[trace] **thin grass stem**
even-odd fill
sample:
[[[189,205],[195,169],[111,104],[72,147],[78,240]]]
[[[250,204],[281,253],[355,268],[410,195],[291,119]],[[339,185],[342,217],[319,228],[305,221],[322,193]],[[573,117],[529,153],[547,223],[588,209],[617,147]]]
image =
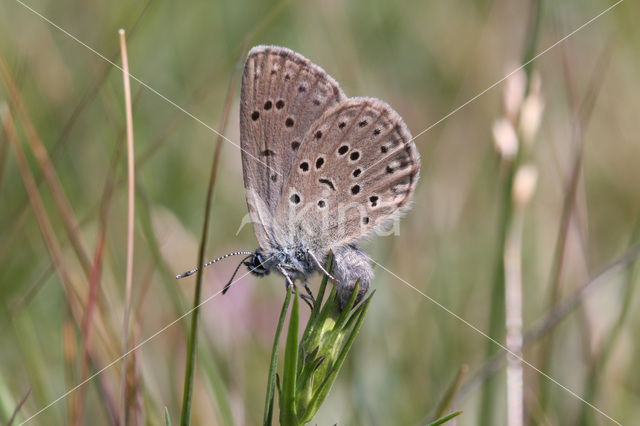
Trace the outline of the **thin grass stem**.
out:
[[[216,185],[218,168],[223,146],[223,140],[222,136],[225,132],[228,120],[230,114],[237,73],[233,73],[231,78],[225,101],[225,104],[222,115],[212,161],[212,165],[207,192],[205,206],[205,214],[198,255],[198,270],[196,274],[196,286],[194,294],[194,301],[187,350],[187,359],[185,373],[182,405],[180,422],[181,426],[190,425],[191,410],[195,364],[198,318],[203,272],[203,267],[206,248],[206,243],[208,236],[210,215],[214,189]],[[240,57],[244,55],[243,51]]]
[[[505,286],[504,275],[505,269],[504,256],[509,227],[512,221],[513,207],[511,199],[515,174],[523,158],[522,149],[518,149],[515,158],[504,162],[504,178],[500,185],[500,208],[498,216],[498,226],[496,252],[495,257],[494,276],[491,297],[490,317],[488,335],[501,342],[505,334],[504,326],[505,316]],[[524,71],[526,85],[525,94],[529,91],[529,82],[532,71],[531,60],[534,56],[539,34],[541,17],[543,6],[542,0],[531,0],[528,29],[523,52],[522,63],[526,64]],[[495,423],[493,414],[497,389],[497,382],[491,381],[486,386],[482,394],[479,422],[480,424],[487,425]],[[490,341],[487,345],[487,357],[490,358],[497,353],[497,347]],[[515,129],[517,123],[512,123]]]
[[[122,352],[124,356],[128,351],[129,326],[131,310],[133,271],[134,245],[135,191],[135,165],[132,108],[128,58],[124,29],[119,29],[119,36],[122,59],[126,125],[127,145],[128,206],[127,211],[127,239],[124,317],[122,335]],[[121,407],[121,418],[124,424],[128,424],[127,419],[128,410],[127,403],[127,381],[128,363],[125,357],[122,362]],[[131,388],[136,388],[135,384],[131,384]],[[131,377],[135,379],[135,372]]]
[[[598,60],[588,86],[587,93],[579,104],[574,100],[569,101],[574,106],[571,134],[573,150],[573,160],[565,193],[554,250],[547,288],[549,288],[548,303],[549,309],[553,309],[560,301],[562,292],[561,281],[566,255],[566,250],[571,222],[576,213],[575,208],[583,161],[584,137],[600,88],[603,82],[605,71],[609,62],[611,49],[607,46],[599,55]],[[540,354],[540,360],[541,370],[550,373],[554,341],[554,337],[551,333],[543,342]],[[539,400],[542,411],[546,409],[548,405],[551,391],[549,384],[540,382]]]
[[[433,416],[431,422],[435,421],[445,415],[445,413],[449,408],[465,377],[468,371],[468,367],[466,364],[462,364],[458,370],[456,376],[443,396],[441,400],[436,408]]]

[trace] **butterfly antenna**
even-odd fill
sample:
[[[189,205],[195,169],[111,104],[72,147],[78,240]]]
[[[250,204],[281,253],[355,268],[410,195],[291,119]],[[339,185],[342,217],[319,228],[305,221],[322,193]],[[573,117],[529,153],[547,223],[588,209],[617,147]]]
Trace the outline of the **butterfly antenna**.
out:
[[[238,251],[240,252],[235,252],[227,254],[212,260],[207,263],[203,265],[203,268],[211,265],[219,261],[232,256],[239,255],[252,255],[254,252],[242,251]],[[198,267],[194,269],[190,270],[176,276],[176,280],[190,276],[194,274],[198,271]]]
[[[250,253],[250,254],[241,260],[235,270],[231,277],[225,285],[222,291],[223,296],[227,291],[228,291],[234,279],[240,268],[244,263],[246,260],[250,258],[253,254],[254,253]]]

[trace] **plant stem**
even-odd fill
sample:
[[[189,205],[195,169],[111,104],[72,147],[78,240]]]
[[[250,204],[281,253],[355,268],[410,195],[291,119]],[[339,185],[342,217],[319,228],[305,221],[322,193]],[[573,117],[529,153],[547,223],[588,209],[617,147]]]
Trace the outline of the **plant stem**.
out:
[[[215,149],[213,154],[212,165],[207,192],[205,207],[205,214],[198,255],[198,271],[196,275],[196,285],[194,297],[194,306],[192,314],[191,324],[187,352],[187,360],[184,385],[180,424],[183,426],[190,424],[190,416],[192,399],[196,348],[198,318],[202,281],[204,257],[208,235],[210,214],[213,194],[217,179],[217,172],[222,150],[223,144],[222,136],[225,131],[230,113],[237,75],[235,72],[231,78],[226,96],[224,107],[217,136]]]
[[[127,241],[124,315],[122,335],[122,353],[126,354],[128,350],[128,342],[131,302],[134,246],[134,215],[135,195],[134,140],[133,131],[132,108],[128,60],[126,45],[125,33],[124,29],[120,29],[119,34],[123,68],[123,80],[125,100],[126,133],[127,137],[128,204],[127,215]],[[127,424],[127,359],[125,356],[122,362],[121,408],[121,417],[123,424]],[[135,377],[135,373],[131,376]]]
[[[498,230],[498,242],[496,249],[493,286],[491,298],[490,319],[488,335],[499,342],[504,340],[505,297],[504,278],[504,252],[508,229],[512,220],[513,209],[511,199],[515,172],[522,161],[522,149],[518,149],[517,157],[507,167],[506,173],[501,188],[500,212],[498,216],[499,223]],[[528,63],[534,57],[539,33],[542,10],[542,0],[531,0],[530,17],[522,63]],[[497,381],[491,379],[486,385],[482,397],[479,425],[494,425],[493,414],[494,402],[497,391]],[[497,353],[498,348],[491,340],[487,345],[487,357],[491,358]],[[525,94],[529,92],[529,85],[532,69],[530,62],[524,69],[527,84]]]
[[[299,307],[299,298],[296,291],[293,296],[294,298],[288,326],[287,340],[285,347],[285,353],[283,371],[282,391],[279,396],[280,410],[280,426],[299,425],[296,412],[296,387],[298,356]],[[295,292],[293,286],[288,292]]]
[[[275,334],[270,363],[267,385],[267,389],[265,401],[264,418],[263,423],[265,426],[269,426],[272,424],[273,412],[273,405],[275,393],[275,387],[279,342],[286,315],[290,301],[292,291],[287,291],[285,299],[282,308]]]
[[[220,136],[218,136],[213,156],[212,167],[207,192],[205,208],[205,215],[198,256],[198,271],[196,275],[196,284],[190,330],[187,351],[187,360],[184,385],[180,424],[186,426],[190,424],[190,419],[193,389],[197,336],[198,317],[202,284],[204,257],[209,227],[209,222],[213,193],[215,187],[219,160],[223,144]],[[223,115],[223,122],[225,125],[221,126],[222,132],[227,122],[225,119],[228,113]]]

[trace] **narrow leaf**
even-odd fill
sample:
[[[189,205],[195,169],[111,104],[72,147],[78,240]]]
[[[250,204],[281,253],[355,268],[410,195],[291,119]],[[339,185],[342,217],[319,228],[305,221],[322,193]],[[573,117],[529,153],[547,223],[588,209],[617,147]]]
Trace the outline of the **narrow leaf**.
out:
[[[165,405],[165,425],[168,426],[172,426],[172,424],[168,410],[168,409]]]
[[[461,412],[463,411],[457,411],[441,418],[429,424],[428,426],[437,426],[441,425],[458,416],[463,413]]]
[[[333,366],[331,371],[326,377],[318,388],[313,398],[309,404],[307,410],[302,418],[303,422],[310,421],[313,417],[326,397],[345,359],[347,354],[353,343],[359,331],[371,301],[371,295],[363,303],[362,310],[360,311],[355,324],[339,354]]]
[[[328,276],[324,275],[318,292],[316,298],[316,302],[313,309],[309,319],[308,324],[313,324],[316,317],[319,315],[323,300],[326,287],[328,280]],[[327,262],[325,269],[331,274],[331,268],[333,256],[331,252],[328,257]]]
[[[281,425],[285,426],[298,424],[297,420],[295,402],[298,350],[299,311],[299,298],[297,293],[293,294],[294,299],[289,321],[286,345],[285,346],[285,354],[283,371],[282,392],[280,403],[280,417]],[[294,288],[290,288],[290,292],[295,292]]]
[[[272,350],[269,373],[268,376],[267,390],[265,402],[264,417],[263,424],[266,426],[270,426],[272,423],[273,413],[274,391],[276,380],[276,373],[278,354],[278,347],[281,333],[290,301],[291,291],[287,291],[279,319],[274,339]]]

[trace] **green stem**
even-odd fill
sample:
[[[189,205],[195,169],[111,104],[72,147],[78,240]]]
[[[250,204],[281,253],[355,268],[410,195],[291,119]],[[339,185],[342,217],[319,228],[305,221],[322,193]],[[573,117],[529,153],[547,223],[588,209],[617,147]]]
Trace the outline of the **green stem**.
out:
[[[513,211],[511,196],[514,176],[526,153],[522,152],[524,147],[520,144],[516,158],[508,167],[502,187],[498,231],[498,243],[496,247],[493,285],[492,289],[489,328],[488,335],[499,342],[504,340],[505,293],[504,284],[504,262],[503,258],[507,232],[510,225]],[[532,69],[532,63],[528,63],[534,56],[538,38],[543,4],[542,0],[532,0],[530,13],[529,24],[522,63],[528,64],[524,67],[527,85],[525,93],[529,92]],[[479,424],[484,425],[494,424],[493,417],[493,411],[498,382],[496,378],[492,378],[486,383],[482,398]],[[487,345],[487,357],[491,358],[500,349],[490,340]]]
[[[504,308],[504,263],[503,256],[507,232],[507,226],[511,221],[512,211],[511,194],[515,167],[509,164],[509,170],[502,187],[500,204],[499,225],[495,259],[493,286],[492,288],[489,327],[489,336],[498,341],[504,341],[504,319],[505,315]],[[493,410],[495,398],[497,393],[498,377],[493,377],[486,382],[482,397],[479,425],[493,425]],[[500,348],[490,340],[487,344],[487,358],[493,357]]]
[[[194,304],[191,321],[191,326],[188,344],[182,407],[181,414],[181,426],[185,426],[190,424],[190,418],[192,399],[196,349],[198,317],[201,293],[202,281],[202,273],[209,227],[209,221],[213,194],[217,179],[217,172],[223,144],[222,135],[226,128],[231,109],[237,77],[238,73],[234,73],[229,83],[220,125],[219,127],[221,131],[218,135],[215,148],[213,155],[212,165],[208,187],[205,208],[205,215],[198,256],[198,271],[196,277],[196,286],[194,298]],[[237,64],[241,63],[242,53],[237,60]]]
[[[285,299],[283,304],[276,331],[273,344],[268,377],[266,398],[265,401],[264,418],[263,422],[264,426],[268,426],[272,425],[274,396],[275,392],[276,374],[278,355],[278,349],[280,337],[291,297],[292,291],[287,291]]]
[[[210,213],[214,189],[215,188],[217,172],[222,145],[221,138],[218,138],[214,154],[212,167],[209,182],[206,200],[204,221],[199,250],[198,257],[198,271],[196,277],[196,285],[194,297],[193,308],[191,315],[191,325],[188,343],[183,395],[180,424],[186,426],[190,424],[191,405],[192,403],[197,337],[198,319],[200,304],[202,284],[204,257],[206,249],[206,243],[208,235]]]
[[[298,425],[295,402],[297,373],[298,349],[299,313],[299,298],[297,292],[292,296],[294,297],[292,309],[290,315],[286,344],[285,345],[285,353],[283,370],[282,391],[279,397],[280,407],[280,420],[281,426],[290,426]],[[293,286],[288,292],[295,292]]]

